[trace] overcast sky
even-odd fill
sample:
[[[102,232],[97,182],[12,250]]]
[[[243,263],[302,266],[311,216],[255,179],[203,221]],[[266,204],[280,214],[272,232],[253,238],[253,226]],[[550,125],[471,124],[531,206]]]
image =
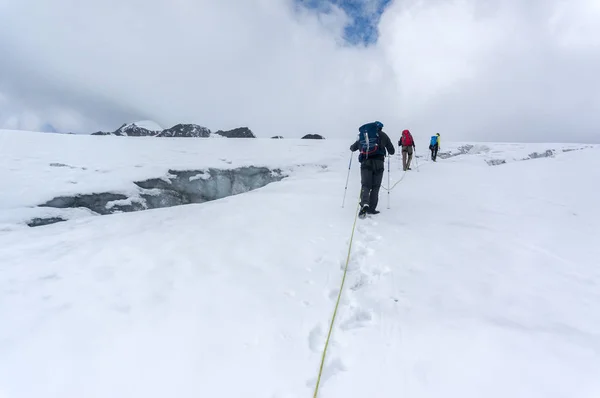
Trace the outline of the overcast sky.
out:
[[[382,120],[386,131],[396,137],[406,127],[423,140],[437,132],[451,141],[545,141],[600,142],[600,0],[587,0],[309,0],[0,0],[0,128],[39,129],[48,122],[61,131],[87,132],[116,130],[121,123],[150,118],[166,128],[180,122],[196,123],[214,130],[248,126],[259,136],[283,135],[294,138],[314,131],[331,138],[354,138],[361,123]]]

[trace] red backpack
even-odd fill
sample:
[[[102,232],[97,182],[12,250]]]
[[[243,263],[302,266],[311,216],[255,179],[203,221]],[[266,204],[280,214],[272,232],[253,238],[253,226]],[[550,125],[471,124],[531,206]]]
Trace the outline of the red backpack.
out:
[[[412,136],[409,131],[410,130],[404,130],[402,133],[402,145],[405,146],[413,146],[413,140]]]

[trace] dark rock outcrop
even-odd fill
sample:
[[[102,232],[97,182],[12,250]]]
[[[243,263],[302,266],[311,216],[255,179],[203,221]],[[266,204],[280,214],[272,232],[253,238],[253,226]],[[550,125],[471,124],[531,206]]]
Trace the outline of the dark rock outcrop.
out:
[[[148,122],[135,122],[133,123],[126,124],[121,125],[118,129],[113,132],[105,132],[99,131],[91,134],[94,135],[103,135],[126,136],[136,137],[153,136],[157,136],[162,130],[150,130],[142,126],[148,126]]]
[[[164,130],[156,136],[159,137],[195,137],[206,138],[210,136],[211,132],[208,128],[204,127],[194,124],[178,124],[168,129]]]
[[[506,164],[506,160],[502,159],[492,159],[490,160],[486,160],[486,163],[491,166],[495,166],[503,164]]]
[[[256,137],[251,130],[247,127],[240,127],[228,131],[224,131],[220,130],[214,133],[215,134],[228,138],[256,138]]]
[[[520,161],[525,161],[535,159],[554,157],[555,155],[555,149],[549,149],[544,152],[534,152],[528,155],[527,157],[519,159],[514,159]],[[501,165],[507,163],[505,159],[493,159],[491,160],[486,160],[487,164],[491,166]],[[562,152],[566,152],[570,150],[563,149]]]
[[[26,224],[30,227],[36,227],[43,226],[66,221],[65,219],[58,217],[50,217],[48,218],[35,218],[33,219],[29,222]]]
[[[318,134],[308,134],[304,136],[303,135],[302,139],[325,139],[324,137]]]
[[[159,133],[156,131],[152,131],[145,128],[139,126],[134,123],[129,124],[123,124],[120,128],[116,130],[113,134],[119,136],[141,137],[148,136],[155,136]]]
[[[441,159],[446,159],[457,156],[462,155],[468,154],[473,148],[475,146],[469,144],[465,145],[464,145],[457,148],[457,152],[439,152],[438,155]]]
[[[282,139],[285,137],[281,136],[277,135],[277,136],[270,137],[273,139]]]
[[[523,159],[524,160],[534,159],[541,158],[554,157],[554,150],[549,149],[542,153],[534,152],[528,155],[528,157]]]

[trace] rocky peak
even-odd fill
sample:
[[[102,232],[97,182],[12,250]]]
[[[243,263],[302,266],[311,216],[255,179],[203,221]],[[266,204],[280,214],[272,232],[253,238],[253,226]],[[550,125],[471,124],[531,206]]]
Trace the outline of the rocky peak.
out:
[[[303,135],[302,139],[325,139],[324,137],[318,134],[308,134],[304,136]]]
[[[159,134],[163,129],[159,125],[154,122],[150,121],[141,121],[128,124],[124,124],[118,129],[114,133],[115,135],[122,136],[131,136],[135,137],[148,136],[155,136]]]
[[[206,138],[210,136],[211,132],[208,128],[204,127],[194,124],[178,124],[163,131],[156,136],[159,137],[195,137]]]
[[[219,130],[215,134],[228,138],[256,138],[256,137],[251,130],[247,127],[241,127],[226,131]]]

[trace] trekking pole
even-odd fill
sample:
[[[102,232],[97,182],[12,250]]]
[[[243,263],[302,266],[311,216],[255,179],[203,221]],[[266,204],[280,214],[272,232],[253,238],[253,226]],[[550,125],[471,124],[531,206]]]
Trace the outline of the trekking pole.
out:
[[[391,188],[390,181],[390,157],[388,157],[388,191],[387,189],[388,197],[388,204],[387,208],[390,209],[390,192]]]
[[[415,158],[417,166],[417,170],[419,173],[419,167],[418,158],[415,152]]]
[[[351,153],[349,164],[348,172],[347,176],[347,180],[346,182],[344,195],[343,197],[342,208],[344,208],[345,199],[347,191],[348,184],[351,167],[352,160],[352,156],[353,154]]]

